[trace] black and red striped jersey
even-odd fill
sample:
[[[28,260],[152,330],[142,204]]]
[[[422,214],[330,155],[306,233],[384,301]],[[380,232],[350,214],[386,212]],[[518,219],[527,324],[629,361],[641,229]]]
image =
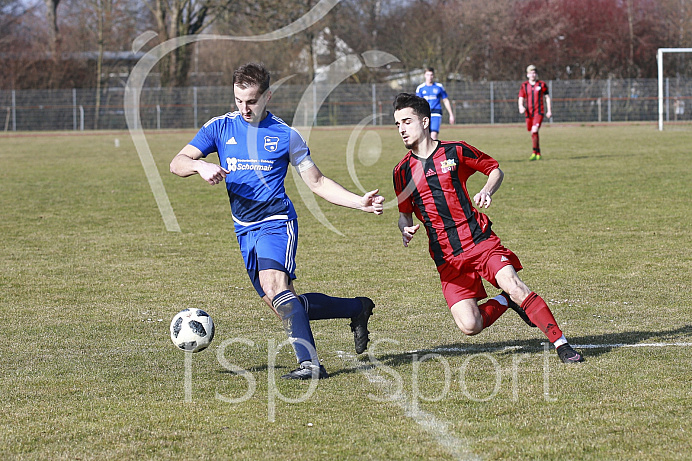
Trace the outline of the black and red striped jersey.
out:
[[[524,99],[524,106],[526,109],[525,117],[531,117],[535,115],[545,115],[545,109],[544,96],[549,95],[547,84],[541,80],[537,80],[533,85],[528,81],[522,82],[518,96]]]
[[[438,141],[438,145],[433,155],[425,159],[417,157],[410,150],[393,170],[395,191],[397,195],[399,212],[412,213],[424,224],[429,240],[429,248],[431,256],[438,266],[443,265],[446,256],[457,255],[472,248],[477,244],[487,239],[491,234],[491,222],[485,214],[479,212],[474,206],[467,190],[466,180],[477,171],[487,175],[499,166],[496,160],[472,146],[462,141],[456,142]]]

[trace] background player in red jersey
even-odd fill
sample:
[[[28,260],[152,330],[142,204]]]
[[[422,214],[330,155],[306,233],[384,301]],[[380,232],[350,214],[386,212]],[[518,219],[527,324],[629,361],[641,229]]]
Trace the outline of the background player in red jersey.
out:
[[[522,82],[518,97],[518,107],[520,114],[525,114],[526,118],[527,131],[531,132],[533,152],[529,160],[541,160],[541,155],[539,141],[539,132],[544,116],[548,119],[552,117],[551,102],[547,84],[543,81],[537,79],[537,75],[536,66],[530,64],[526,69],[528,81]]]
[[[583,362],[582,355],[571,348],[544,300],[529,289],[516,273],[523,268],[517,256],[502,245],[499,238],[491,229],[491,223],[487,216],[473,207],[488,208],[492,202],[492,196],[501,185],[503,174],[496,160],[464,142],[434,141],[430,134],[430,108],[425,99],[401,92],[396,98],[394,104],[394,119],[405,146],[409,151],[394,169],[394,183],[400,215],[398,224],[406,247],[421,226],[413,223],[413,213],[425,226],[429,240],[429,249],[441,278],[443,293],[457,326],[467,335],[476,335],[497,320],[510,306],[531,326],[538,326],[556,348],[560,359],[565,363]],[[466,180],[477,171],[488,176],[486,184],[474,197],[472,203],[467,191]],[[487,297],[481,278],[503,290],[501,294],[479,305],[477,301]]]

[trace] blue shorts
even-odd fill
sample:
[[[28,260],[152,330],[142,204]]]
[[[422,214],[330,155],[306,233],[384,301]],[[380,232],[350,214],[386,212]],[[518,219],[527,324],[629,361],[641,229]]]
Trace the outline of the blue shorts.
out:
[[[430,127],[430,131],[433,132],[438,132],[439,134],[442,117],[442,113],[433,113],[431,114]]]
[[[253,285],[260,297],[264,297],[265,293],[261,287],[259,279],[259,271],[269,269],[284,271],[289,277],[289,282],[295,279],[295,257],[297,248],[298,232],[297,219],[289,221],[268,221],[259,228],[237,236],[238,241],[248,274]]]

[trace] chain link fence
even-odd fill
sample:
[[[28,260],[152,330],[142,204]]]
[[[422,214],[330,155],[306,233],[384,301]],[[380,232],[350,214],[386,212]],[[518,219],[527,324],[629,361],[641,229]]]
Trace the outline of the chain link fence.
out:
[[[52,90],[0,90],[0,122],[6,131],[41,131],[123,130],[127,128],[123,102],[124,88],[107,88],[102,91],[98,105],[95,89]],[[309,86],[283,84],[273,92],[270,110],[293,126],[325,126],[366,124],[379,125],[392,123],[392,100],[401,91],[413,92],[416,88],[394,88],[386,84],[341,84],[324,98],[319,84]],[[658,120],[658,85],[656,79],[588,80],[547,81],[554,107],[551,122],[576,122],[580,123],[642,121],[653,122]],[[234,110],[232,87],[189,87],[185,88],[143,88],[139,104],[141,127],[145,130],[198,128],[212,117]],[[503,124],[524,122],[517,109],[517,98],[520,81],[498,82],[454,82],[445,84],[458,124]],[[672,78],[664,81],[664,121],[689,121],[692,108],[692,79]],[[442,119],[447,122],[446,110]]]

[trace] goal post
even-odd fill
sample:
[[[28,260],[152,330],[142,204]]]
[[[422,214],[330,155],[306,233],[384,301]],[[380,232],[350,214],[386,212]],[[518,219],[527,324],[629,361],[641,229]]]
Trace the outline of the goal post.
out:
[[[688,53],[692,52],[692,48],[659,48],[657,52],[658,76],[658,123],[659,131],[663,131],[664,105],[663,74],[663,53]]]

